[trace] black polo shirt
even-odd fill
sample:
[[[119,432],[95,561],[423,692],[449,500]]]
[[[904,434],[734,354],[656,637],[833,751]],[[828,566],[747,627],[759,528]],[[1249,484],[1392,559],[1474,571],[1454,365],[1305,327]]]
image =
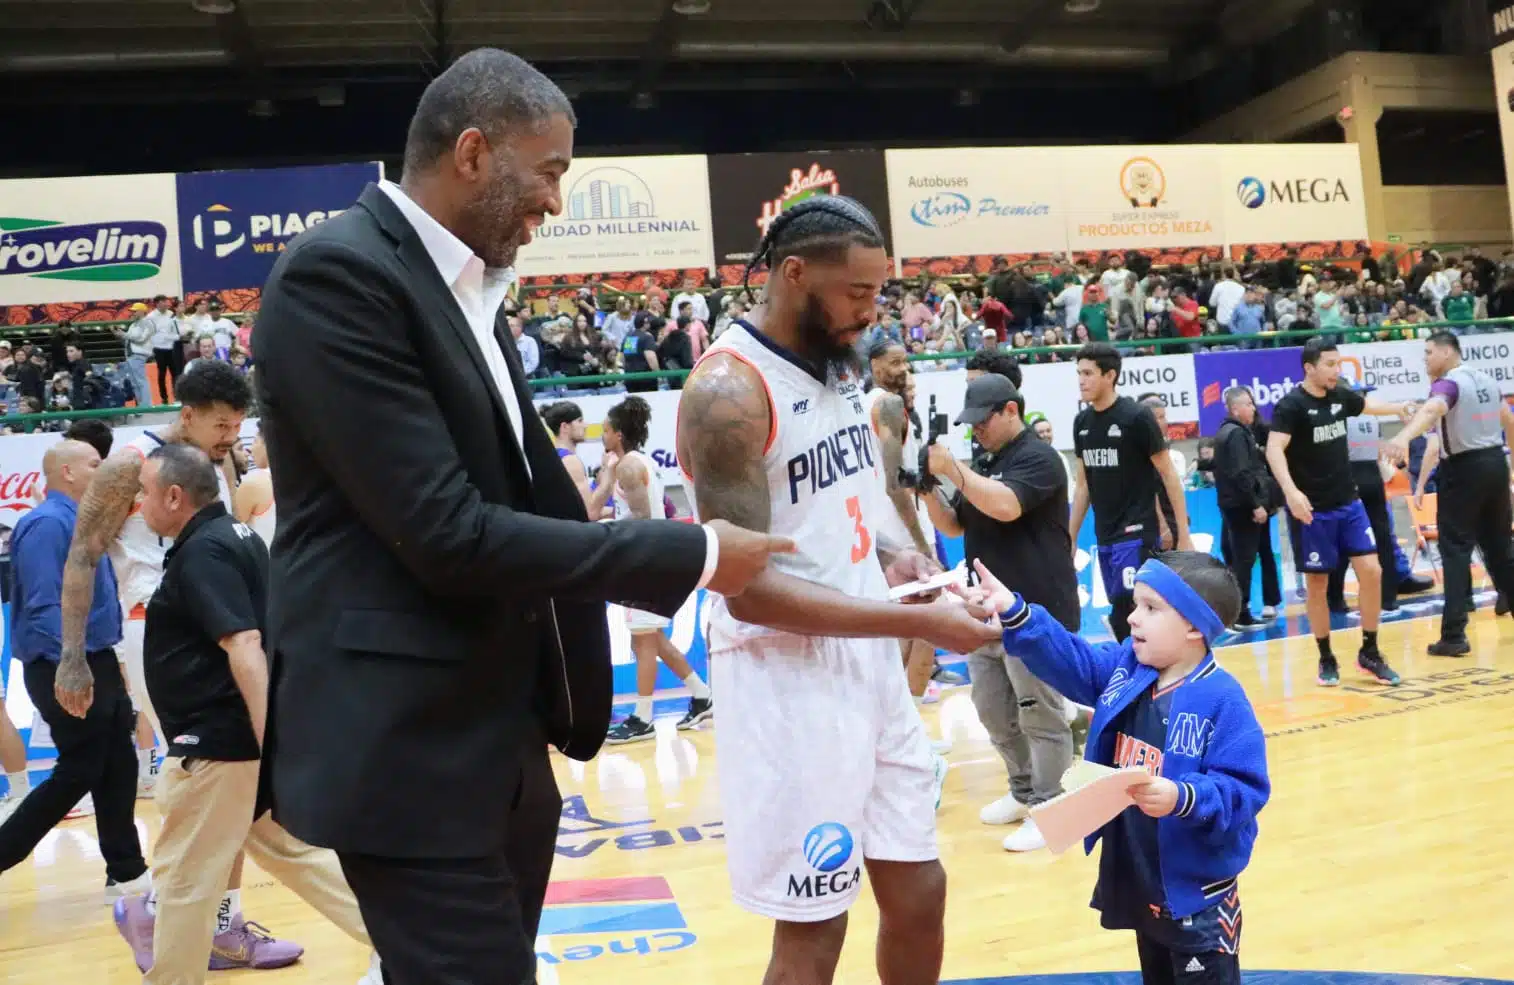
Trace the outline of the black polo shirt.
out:
[[[1081,608],[1070,534],[1067,472],[1059,452],[1028,429],[998,452],[981,455],[973,462],[973,471],[1011,487],[1023,508],[1020,518],[1008,524],[983,514],[958,492],[952,500],[956,516],[964,532],[964,550],[968,561],[979,559],[1010,589],[1020,594],[1027,602],[1039,604],[1068,629],[1077,632],[1081,624]]]
[[[163,577],[146,610],[144,669],[149,696],[164,728],[169,755],[221,761],[257,760],[261,754],[246,705],[219,640],[243,631],[258,630],[265,635],[269,555],[260,537],[230,516],[218,500],[201,509],[183,529],[166,555]]]

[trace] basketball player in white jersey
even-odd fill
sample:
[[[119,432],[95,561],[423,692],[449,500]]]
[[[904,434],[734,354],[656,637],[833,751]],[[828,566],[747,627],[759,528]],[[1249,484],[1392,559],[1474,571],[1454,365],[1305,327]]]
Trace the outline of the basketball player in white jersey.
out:
[[[233,513],[236,518],[256,532],[266,544],[271,546],[276,525],[276,510],[266,448],[261,426],[250,447],[250,456],[255,469],[244,476],[237,486],[233,499]]]
[[[886,543],[877,523],[892,506],[887,497],[881,454],[864,405],[855,343],[874,318],[874,301],[889,270],[882,232],[868,210],[849,198],[817,195],[781,213],[768,227],[751,263],[770,265],[765,302],[748,322],[732,322],[686,380],[679,408],[678,458],[689,474],[700,519],[722,518],[794,540],[798,552],[774,559],[743,593],[713,603],[709,633],[714,682],[723,699],[717,754],[732,892],[738,905],[777,922],[765,982],[825,985],[833,980],[849,909],[860,893],[864,866],[881,914],[876,954],[880,979],[889,985],[935,985],[942,959],[945,877],[936,849],[934,755],[899,668],[898,638],[920,638],[961,653],[998,637],[975,610],[943,601],[913,605],[888,602],[889,586],[915,580],[935,566],[905,544]]]
[[[203,450],[218,466],[222,500],[230,510],[234,477],[230,456],[252,397],[247,380],[227,363],[209,362],[176,381],[175,394],[182,406],[177,420],[165,428],[147,432],[113,453],[98,469],[79,505],[76,528],[64,570],[61,604],[63,646],[54,688],[61,707],[82,718],[93,701],[92,676],[84,656],[84,630],[92,599],[94,574],[102,555],[110,551],[125,616],[120,650],[135,705],[148,717],[160,739],[166,739],[147,695],[143,665],[145,607],[162,577],[164,556],[172,545],[152,532],[139,514],[140,472],[147,455],[164,443],[189,443]],[[219,916],[211,961],[216,968],[268,966],[268,962],[291,962],[302,949],[297,945],[269,938],[234,922],[241,914],[240,891],[243,857],[238,854]]]
[[[715,711],[709,687],[690,666],[685,656],[664,632],[672,620],[653,613],[626,607],[625,619],[637,665],[637,699],[633,713],[608,729],[607,744],[626,744],[654,738],[653,698],[659,658],[686,685],[691,695],[686,713],[677,724],[677,729],[690,729],[709,719]],[[610,409],[601,429],[605,455],[600,474],[602,486],[613,488],[614,520],[661,518],[664,489],[656,463],[641,450],[648,439],[651,408],[644,399],[632,395]]]

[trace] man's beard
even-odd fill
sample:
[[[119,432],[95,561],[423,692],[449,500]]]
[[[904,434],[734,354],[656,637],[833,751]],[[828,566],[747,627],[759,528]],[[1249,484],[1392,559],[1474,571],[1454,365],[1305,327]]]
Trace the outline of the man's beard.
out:
[[[798,336],[803,355],[825,371],[828,379],[838,379],[845,376],[860,378],[862,374],[862,356],[855,346],[840,342],[828,331],[829,325],[823,306],[816,295],[810,294],[798,321]],[[858,330],[865,330],[867,325],[857,325]]]
[[[524,235],[524,224],[529,213],[521,193],[521,185],[511,174],[496,162],[498,169],[477,197],[463,206],[460,221],[469,235],[464,239],[489,268],[512,267]]]

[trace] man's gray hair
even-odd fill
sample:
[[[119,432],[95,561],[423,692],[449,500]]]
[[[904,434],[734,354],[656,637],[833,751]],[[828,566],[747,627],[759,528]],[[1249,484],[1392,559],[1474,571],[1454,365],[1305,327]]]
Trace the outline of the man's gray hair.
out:
[[[412,117],[407,136],[403,166],[406,173],[425,171],[452,148],[463,131],[477,127],[492,143],[500,144],[511,131],[543,132],[554,115],[564,115],[574,127],[577,120],[568,97],[550,79],[518,56],[496,48],[478,48],[461,57],[427,86]]]
[[[1235,386],[1225,390],[1223,394],[1224,405],[1228,411],[1237,400],[1243,396],[1250,398],[1254,401],[1254,397],[1250,389],[1244,386]]]
[[[204,452],[188,444],[164,444],[153,451],[147,458],[159,462],[158,482],[164,487],[176,485],[183,489],[192,506],[197,510],[219,498],[220,488],[215,466]]]

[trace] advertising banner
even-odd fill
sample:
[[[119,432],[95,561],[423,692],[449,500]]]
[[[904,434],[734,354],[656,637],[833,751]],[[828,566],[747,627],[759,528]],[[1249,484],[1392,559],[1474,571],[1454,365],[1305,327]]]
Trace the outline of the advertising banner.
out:
[[[1493,48],[1491,53],[1493,69],[1494,95],[1500,130],[1511,215],[1514,215],[1514,4],[1506,0],[1489,0],[1488,7],[1492,24]]]
[[[1367,240],[1368,234],[1359,151],[1356,144],[1292,144],[1288,145],[1232,145],[1217,148],[1221,164],[1221,190],[1224,200],[1224,237],[1229,244]]]
[[[1301,348],[1285,348],[1201,353],[1193,357],[1195,386],[1198,403],[1199,435],[1214,436],[1226,415],[1223,394],[1229,387],[1242,386],[1250,387],[1262,420],[1270,421],[1272,408],[1279,400],[1302,381]]]
[[[1039,148],[982,148],[887,150],[885,154],[894,247],[900,259],[1033,252],[1064,252],[1067,248],[1067,218],[1062,207],[1062,184],[1058,169],[1047,160],[1060,152]]]
[[[716,263],[720,266],[745,264],[773,218],[787,208],[815,195],[838,194],[857,199],[873,213],[886,237],[891,229],[888,186],[884,154],[880,151],[860,150],[835,152],[776,153],[711,156],[708,160],[708,177]]]
[[[148,174],[98,177],[19,179],[0,181],[0,305],[86,301],[182,294],[173,174]]]
[[[1061,175],[1068,218],[1069,248],[1075,251],[1138,248],[1224,245],[1223,208],[1219,193],[1220,148],[1215,146],[1171,146],[1129,147],[1064,147],[1047,160]]]
[[[1425,399],[1429,392],[1429,380],[1423,358],[1424,342],[1416,340],[1341,345],[1341,377],[1354,386],[1368,386],[1373,388],[1372,397],[1390,402]],[[1493,338],[1494,335],[1468,338]]]
[[[575,159],[562,180],[563,213],[550,218],[534,232],[533,241],[520,249],[515,270],[523,277],[712,267],[710,193],[706,163],[702,154]]]
[[[184,292],[262,288],[277,258],[295,236],[351,207],[367,184],[383,177],[379,163],[356,163],[322,166],[218,171],[181,174],[175,180]]]
[[[1174,433],[1186,433],[1189,429],[1181,426],[1195,423],[1200,419],[1195,379],[1194,356],[1185,354],[1130,358],[1123,360],[1118,380],[1119,393],[1134,398],[1150,393],[1157,393],[1165,399],[1167,420]]]

